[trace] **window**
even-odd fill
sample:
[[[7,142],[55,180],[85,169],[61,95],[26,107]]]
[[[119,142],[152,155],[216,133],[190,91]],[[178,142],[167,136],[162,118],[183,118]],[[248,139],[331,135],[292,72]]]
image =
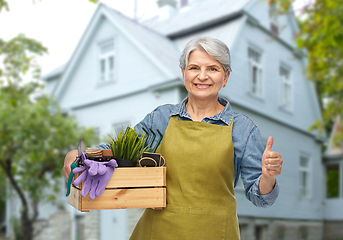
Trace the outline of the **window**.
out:
[[[285,227],[283,226],[281,226],[277,228],[277,238],[275,239],[280,240],[285,240],[286,236],[285,231]]]
[[[257,50],[250,47],[249,47],[248,51],[249,65],[249,92],[259,97],[262,97],[263,92],[262,91],[262,54],[258,51]]]
[[[99,65],[100,77],[99,81],[101,82],[105,82],[109,81],[114,80],[115,57],[115,48],[114,41],[112,40],[103,43],[99,45]]]
[[[264,226],[260,226],[259,225],[255,226],[255,240],[263,240],[263,236],[264,234],[263,235],[264,230]]]
[[[299,232],[298,237],[299,240],[308,240],[308,228],[304,226],[303,226],[299,228]]]
[[[243,240],[247,240],[249,239],[249,235],[248,226],[247,224],[239,224],[240,234],[240,239]]]
[[[302,155],[301,154],[299,161],[299,166],[300,164],[299,171],[299,181],[300,179],[299,185],[300,197],[303,198],[309,198],[311,193],[310,190],[310,159],[308,156]]]
[[[340,173],[339,168],[340,170],[340,166],[337,162],[337,164],[331,164],[326,166],[326,197],[329,198],[339,198],[340,193]]]
[[[279,71],[281,88],[281,92],[280,97],[281,97],[280,101],[281,103],[281,107],[285,109],[290,110],[292,109],[292,84],[290,75],[290,70],[284,66],[280,66]]]

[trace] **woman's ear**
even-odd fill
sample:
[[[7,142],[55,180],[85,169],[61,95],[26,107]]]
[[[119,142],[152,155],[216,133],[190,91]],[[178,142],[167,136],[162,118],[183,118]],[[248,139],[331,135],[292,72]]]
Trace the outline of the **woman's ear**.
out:
[[[222,85],[223,89],[226,85],[228,81],[228,79],[230,75],[230,71],[228,71],[226,75],[224,76],[223,87]]]
[[[182,78],[183,84],[185,84],[184,75],[184,71],[185,70],[181,69],[182,74]]]

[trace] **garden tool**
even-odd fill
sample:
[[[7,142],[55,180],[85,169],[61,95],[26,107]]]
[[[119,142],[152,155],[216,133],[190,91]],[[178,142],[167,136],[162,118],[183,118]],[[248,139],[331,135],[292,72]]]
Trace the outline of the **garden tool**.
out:
[[[66,196],[69,196],[70,192],[70,190],[72,179],[74,175],[73,170],[80,164],[81,160],[81,155],[83,154],[84,156],[86,151],[83,142],[83,138],[80,139],[78,146],[78,155],[75,160],[71,165],[71,171],[68,180],[67,187],[67,191]]]

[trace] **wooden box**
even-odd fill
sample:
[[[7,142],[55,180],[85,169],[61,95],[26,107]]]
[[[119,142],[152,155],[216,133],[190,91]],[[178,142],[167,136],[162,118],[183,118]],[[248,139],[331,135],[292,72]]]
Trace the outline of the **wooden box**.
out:
[[[120,167],[115,169],[114,173],[102,195],[93,200],[89,199],[89,194],[84,199],[80,195],[83,183],[76,188],[72,183],[70,195],[68,199],[68,203],[77,209],[82,212],[86,212],[90,210],[116,209],[135,208],[157,208],[166,207],[166,167]],[[108,156],[108,153],[103,153],[104,156]],[[76,175],[74,179],[78,176]]]

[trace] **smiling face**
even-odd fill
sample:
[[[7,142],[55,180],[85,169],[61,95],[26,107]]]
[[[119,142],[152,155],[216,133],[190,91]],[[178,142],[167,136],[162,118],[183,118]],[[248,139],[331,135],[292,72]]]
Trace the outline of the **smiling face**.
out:
[[[188,97],[201,100],[217,100],[219,91],[222,87],[226,85],[230,72],[225,73],[222,66],[220,62],[211,57],[206,51],[202,50],[194,50],[189,54],[188,64],[186,68],[182,71],[184,84],[190,96]]]

